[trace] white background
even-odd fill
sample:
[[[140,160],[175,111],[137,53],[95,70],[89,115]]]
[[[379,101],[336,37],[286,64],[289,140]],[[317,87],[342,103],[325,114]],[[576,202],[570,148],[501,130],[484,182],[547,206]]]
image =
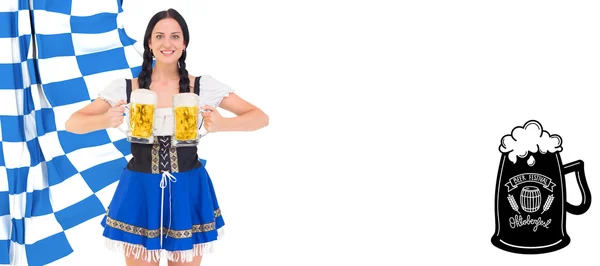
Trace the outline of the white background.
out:
[[[530,119],[539,120],[546,131],[562,136],[564,150],[561,154],[564,163],[582,159],[592,195],[599,191],[600,166],[596,93],[600,84],[600,4],[596,1],[269,1],[242,1],[124,0],[126,31],[131,37],[141,40],[148,20],[155,12],[171,7],[179,10],[188,22],[191,34],[187,63],[191,75],[209,74],[234,88],[239,95],[263,109],[270,117],[270,126],[258,131],[213,134],[199,146],[201,157],[208,160],[207,168],[213,180],[226,224],[226,233],[213,254],[205,257],[202,265],[455,265],[564,265],[572,263],[597,266],[600,217],[594,195],[588,212],[579,216],[567,214],[567,231],[573,242],[563,250],[541,255],[518,255],[497,249],[489,242],[494,232],[494,193],[500,155],[498,148],[501,137]],[[54,265],[124,265],[122,257],[104,250],[98,218],[78,227],[84,240],[72,256]],[[582,200],[572,175],[566,176],[568,201],[576,205]]]

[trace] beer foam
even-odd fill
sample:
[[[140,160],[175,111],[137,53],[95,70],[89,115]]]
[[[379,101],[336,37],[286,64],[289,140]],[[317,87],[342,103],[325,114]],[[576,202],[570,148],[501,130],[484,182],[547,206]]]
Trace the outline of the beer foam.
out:
[[[199,99],[197,94],[193,93],[181,93],[173,95],[172,102],[173,107],[183,106],[190,107],[198,106],[199,102]]]
[[[544,130],[539,122],[534,120],[530,120],[521,127],[519,126],[515,127],[510,134],[503,136],[499,148],[502,153],[508,154],[508,157],[511,162],[516,163],[517,157],[524,158],[530,153],[536,153],[538,152],[544,154],[549,152],[553,153],[562,151],[562,140],[560,136],[556,135],[551,135],[546,131]]]
[[[155,92],[150,90],[144,89],[137,89],[133,91],[132,90],[130,102],[132,103],[136,103],[147,104],[156,105],[157,103],[157,96]]]

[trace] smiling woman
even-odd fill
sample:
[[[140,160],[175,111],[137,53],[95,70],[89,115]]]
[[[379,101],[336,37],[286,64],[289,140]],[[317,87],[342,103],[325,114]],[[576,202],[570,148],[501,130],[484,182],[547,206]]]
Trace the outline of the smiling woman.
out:
[[[159,265],[161,258],[169,260],[169,265],[199,265],[203,254],[211,250],[213,241],[217,240],[224,225],[224,221],[211,180],[204,166],[199,160],[196,146],[177,147],[172,144],[174,118],[172,104],[172,97],[194,92],[198,97],[203,126],[209,132],[232,131],[253,131],[268,125],[268,116],[260,109],[236,95],[230,87],[208,75],[194,77],[187,73],[185,60],[190,38],[186,22],[175,9],[157,12],[150,20],[143,39],[144,51],[142,69],[137,79],[117,79],[99,93],[98,99],[73,114],[65,124],[67,131],[79,134],[120,126],[123,122],[124,105],[130,102],[132,93],[142,90],[156,96],[156,105],[151,113],[155,140],[150,144],[131,143],[131,158],[121,176],[120,181],[102,223],[108,247],[124,254],[128,265]],[[232,113],[236,116],[226,119],[218,113],[218,106]]]

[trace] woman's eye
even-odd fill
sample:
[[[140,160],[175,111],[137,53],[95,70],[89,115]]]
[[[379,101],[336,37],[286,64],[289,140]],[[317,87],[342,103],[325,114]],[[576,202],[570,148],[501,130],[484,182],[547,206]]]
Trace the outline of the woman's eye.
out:
[[[178,39],[180,37],[178,35],[174,35],[173,38]]]
[[[157,35],[156,37],[157,39],[161,39],[162,36],[161,35]]]

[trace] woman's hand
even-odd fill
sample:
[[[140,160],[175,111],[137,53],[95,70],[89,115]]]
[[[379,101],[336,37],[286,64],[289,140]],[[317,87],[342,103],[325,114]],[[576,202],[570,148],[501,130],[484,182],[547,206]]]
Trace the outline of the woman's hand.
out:
[[[219,131],[219,127],[224,119],[218,111],[214,107],[207,105],[206,105],[202,107],[202,109],[206,110],[200,114],[203,116],[204,122],[203,120],[203,125],[208,132],[215,132]]]
[[[109,109],[105,114],[106,118],[107,128],[109,127],[111,128],[115,128],[119,126],[123,123],[124,117],[123,115],[125,110],[123,106],[124,105],[128,103],[124,102],[126,101],[120,100],[117,104]]]

